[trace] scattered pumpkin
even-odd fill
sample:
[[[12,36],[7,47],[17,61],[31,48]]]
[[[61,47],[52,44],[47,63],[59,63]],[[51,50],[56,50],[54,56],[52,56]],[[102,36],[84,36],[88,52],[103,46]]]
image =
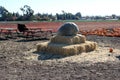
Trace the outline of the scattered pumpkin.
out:
[[[111,54],[113,52],[113,48],[110,48],[109,51]]]

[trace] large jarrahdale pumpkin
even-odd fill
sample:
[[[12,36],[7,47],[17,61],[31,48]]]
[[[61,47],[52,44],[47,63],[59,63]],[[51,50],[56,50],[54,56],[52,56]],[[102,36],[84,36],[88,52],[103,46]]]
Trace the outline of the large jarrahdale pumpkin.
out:
[[[71,22],[68,22],[64,24],[58,29],[57,34],[57,35],[66,36],[71,36],[75,35],[79,32],[79,28],[78,27],[75,23]]]

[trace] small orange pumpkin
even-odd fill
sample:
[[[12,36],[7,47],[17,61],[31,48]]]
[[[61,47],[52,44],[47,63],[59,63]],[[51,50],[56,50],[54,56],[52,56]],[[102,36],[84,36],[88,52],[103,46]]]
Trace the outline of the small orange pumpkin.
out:
[[[110,52],[112,53],[113,52],[113,48],[110,48],[109,51]]]

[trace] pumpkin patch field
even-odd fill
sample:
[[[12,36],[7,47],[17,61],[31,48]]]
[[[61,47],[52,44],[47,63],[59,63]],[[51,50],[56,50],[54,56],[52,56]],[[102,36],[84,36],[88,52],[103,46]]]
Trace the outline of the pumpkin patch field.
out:
[[[100,21],[96,22],[98,21],[84,22],[80,22],[76,21],[75,23],[77,24],[80,30],[80,33],[84,35],[92,35],[107,36],[116,37],[120,37],[120,22],[118,21],[114,21],[106,22],[108,21],[102,22],[104,21]],[[0,23],[0,28],[12,28],[10,27],[15,28],[17,28],[17,23],[21,23],[26,25],[28,28],[31,27],[38,27],[47,29],[51,29],[54,31],[52,32],[57,32],[58,28],[65,22],[14,22],[16,23],[12,22],[14,23],[7,22],[9,23],[5,22],[7,23]]]

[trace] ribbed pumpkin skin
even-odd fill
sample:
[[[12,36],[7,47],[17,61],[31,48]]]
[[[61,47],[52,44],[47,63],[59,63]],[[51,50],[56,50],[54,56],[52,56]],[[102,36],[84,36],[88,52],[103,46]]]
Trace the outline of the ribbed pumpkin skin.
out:
[[[58,29],[57,34],[57,35],[66,36],[71,36],[75,35],[79,32],[79,28],[78,27],[75,23],[71,22],[67,22],[64,24]]]

